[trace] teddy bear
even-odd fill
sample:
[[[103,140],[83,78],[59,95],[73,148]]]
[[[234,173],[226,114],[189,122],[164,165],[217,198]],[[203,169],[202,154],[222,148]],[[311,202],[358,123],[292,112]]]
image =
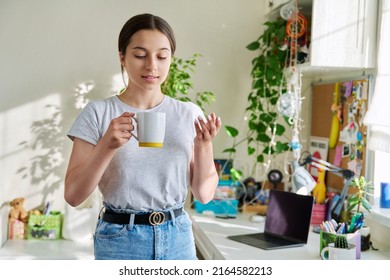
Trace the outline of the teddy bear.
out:
[[[16,220],[22,221],[22,222],[26,223],[28,220],[28,214],[23,205],[25,200],[25,199],[21,197],[13,199],[10,203],[11,207],[11,209],[9,215],[9,223],[13,224]]]

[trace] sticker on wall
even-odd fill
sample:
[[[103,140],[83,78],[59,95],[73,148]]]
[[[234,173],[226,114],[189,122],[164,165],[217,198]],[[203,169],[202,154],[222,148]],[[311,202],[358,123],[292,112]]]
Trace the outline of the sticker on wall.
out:
[[[339,138],[339,142],[344,142],[348,144],[351,144],[356,142],[357,140],[357,134],[359,130],[359,125],[355,122],[354,117],[343,129],[340,133]]]
[[[363,82],[362,95],[362,99],[367,100],[368,98],[368,82],[366,81]]]
[[[357,84],[356,93],[356,99],[355,101],[362,99],[363,91],[363,87],[361,83],[359,83]]]
[[[340,166],[341,165],[342,155],[343,148],[342,145],[337,145],[336,148],[334,160],[333,164],[337,166]]]
[[[356,168],[357,164],[356,160],[355,160],[348,162],[348,169],[352,171],[356,174]]]
[[[328,155],[329,138],[320,137],[312,136],[310,138],[310,144],[309,151],[311,155],[317,158],[327,161]],[[312,165],[309,165],[308,170],[308,171],[312,176],[314,180],[317,180],[318,174],[318,168]]]
[[[348,157],[350,154],[351,153],[350,148],[351,148],[350,144],[344,144],[342,147],[342,157],[345,158],[343,157]]]
[[[352,85],[353,85],[352,81],[347,81],[349,82],[345,82],[344,85],[344,97],[347,98],[352,94]]]

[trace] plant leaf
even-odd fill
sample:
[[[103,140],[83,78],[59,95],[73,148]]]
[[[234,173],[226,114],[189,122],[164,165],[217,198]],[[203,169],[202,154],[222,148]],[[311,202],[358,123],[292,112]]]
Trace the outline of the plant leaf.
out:
[[[289,148],[289,147],[288,143],[283,143],[279,141],[277,141],[276,146],[276,153],[279,153],[277,154],[283,153],[283,152],[288,150]]]
[[[256,139],[261,142],[268,143],[272,140],[271,139],[268,135],[264,134],[259,134]]]
[[[257,157],[257,162],[262,163],[264,163],[264,154],[263,156],[262,154]]]
[[[364,208],[369,212],[370,212],[370,210],[372,207],[368,200],[367,199],[363,197],[361,200],[361,202]]]
[[[257,41],[255,41],[246,46],[247,49],[253,51],[259,49],[260,45],[261,44]]]
[[[237,181],[241,179],[243,174],[244,173],[240,170],[232,168],[231,170],[230,168],[230,174],[233,181]]]
[[[285,132],[286,131],[285,127],[279,124],[276,124],[276,133],[278,136],[282,136]]]
[[[231,126],[224,126],[226,132],[229,136],[234,138],[235,137],[239,134],[239,131],[235,128]]]
[[[222,151],[224,153],[235,153],[236,151],[236,149],[232,148],[228,148]]]
[[[248,151],[248,155],[252,155],[256,150],[255,148],[249,146],[247,150]]]

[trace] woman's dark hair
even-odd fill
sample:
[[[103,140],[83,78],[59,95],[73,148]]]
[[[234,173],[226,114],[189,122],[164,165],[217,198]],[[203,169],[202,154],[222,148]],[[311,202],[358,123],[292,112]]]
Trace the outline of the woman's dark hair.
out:
[[[160,17],[150,14],[145,13],[134,16],[127,21],[122,28],[119,35],[118,44],[118,49],[124,57],[126,53],[126,49],[130,42],[132,36],[137,32],[141,30],[157,30],[164,34],[168,39],[170,43],[171,51],[171,55],[173,55],[175,51],[176,47],[176,43],[173,30],[169,24],[165,20]],[[121,65],[122,79],[123,77],[123,66]]]
[[[160,17],[150,14],[141,14],[135,16],[131,18],[125,23],[120,32],[118,42],[118,50],[125,56],[127,46],[130,42],[131,37],[137,32],[141,30],[157,30],[164,34],[169,40],[172,54],[173,55],[175,51],[176,47],[176,43],[173,31],[169,24],[165,20]]]

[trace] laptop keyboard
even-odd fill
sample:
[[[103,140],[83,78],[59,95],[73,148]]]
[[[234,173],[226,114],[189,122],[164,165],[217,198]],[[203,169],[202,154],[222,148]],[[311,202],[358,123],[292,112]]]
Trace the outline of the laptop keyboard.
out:
[[[295,244],[295,243],[291,241],[278,238],[263,234],[262,234],[258,236],[258,238],[267,242],[277,245],[282,245],[280,246],[287,245]]]
[[[278,246],[281,246],[295,244],[295,243],[291,241],[278,238],[260,233],[259,234],[255,234],[251,236],[247,236],[245,241],[252,243],[250,241],[256,242],[257,240],[257,243],[259,239],[262,240],[266,241],[266,242],[274,244]]]

